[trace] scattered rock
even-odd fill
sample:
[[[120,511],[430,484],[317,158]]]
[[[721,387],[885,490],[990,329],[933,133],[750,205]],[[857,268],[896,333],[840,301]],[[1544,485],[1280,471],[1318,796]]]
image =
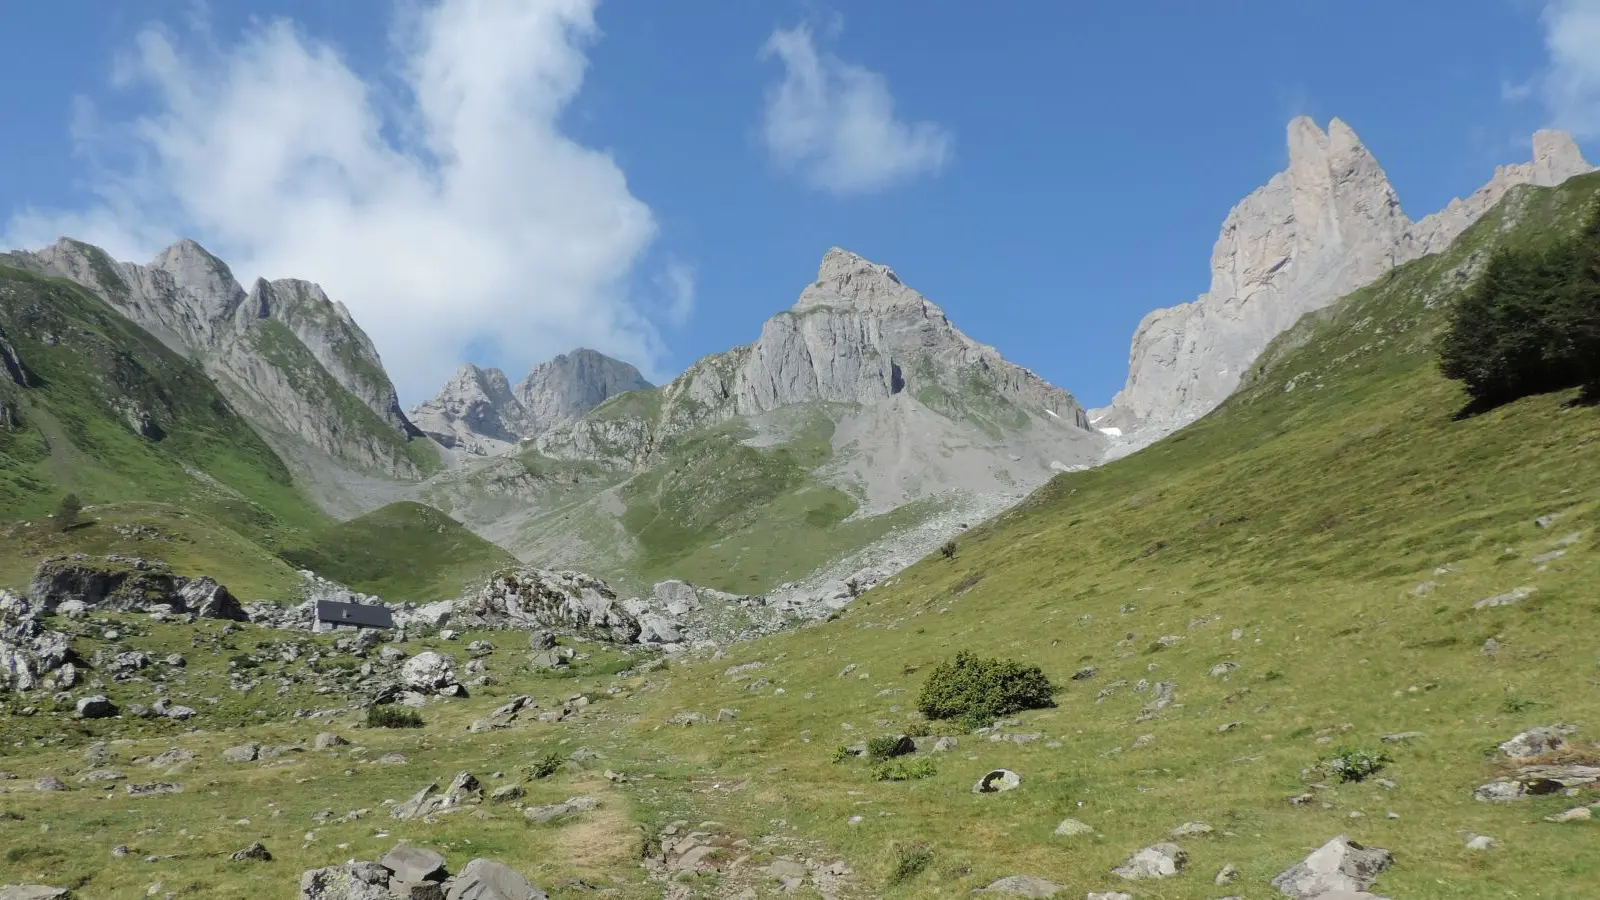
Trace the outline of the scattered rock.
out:
[[[485,859],[473,859],[451,880],[446,896],[447,900],[548,900],[548,894],[534,887],[522,876],[503,864]]]
[[[498,787],[490,793],[489,798],[492,802],[510,802],[522,798],[526,791],[521,784],[514,783]]]
[[[1282,893],[1297,900],[1309,900],[1339,891],[1354,892],[1365,891],[1379,875],[1392,864],[1392,855],[1385,849],[1364,847],[1339,834],[1305,859],[1271,879],[1271,884]]]
[[[1496,843],[1493,838],[1485,835],[1469,834],[1464,842],[1467,849],[1478,851],[1486,851],[1492,849]]]
[[[1479,610],[1510,605],[1521,602],[1536,592],[1537,588],[1530,586],[1520,586],[1508,592],[1482,599],[1474,603],[1473,608]]]
[[[232,763],[242,763],[257,760],[261,745],[250,743],[229,748],[223,751],[223,760]]]
[[[1169,836],[1175,839],[1211,835],[1215,830],[1207,824],[1199,822],[1188,822],[1174,828],[1169,832]]]
[[[323,732],[316,735],[314,739],[313,745],[316,750],[325,750],[334,748],[340,746],[348,745],[350,742],[346,739],[333,732]]]
[[[1092,665],[1083,667],[1077,671],[1071,676],[1072,680],[1079,681],[1087,680],[1095,676],[1098,671],[1097,667]]]
[[[1138,880],[1166,878],[1176,875],[1184,869],[1187,863],[1187,853],[1174,843],[1161,843],[1138,851],[1121,865],[1112,869],[1113,873],[1126,880]]]
[[[1393,744],[1408,743],[1424,736],[1424,732],[1412,731],[1384,735],[1381,739],[1382,743]]]
[[[127,794],[134,797],[150,796],[177,793],[183,792],[183,787],[179,784],[160,782],[152,782],[150,783],[131,783],[125,786]]]
[[[1218,872],[1213,880],[1214,885],[1219,886],[1224,886],[1229,884],[1236,880],[1240,875],[1240,871],[1233,863],[1226,863]]]
[[[1007,769],[995,769],[986,774],[973,786],[972,793],[993,793],[1010,791],[1020,786],[1021,779],[1017,773]]]
[[[1566,765],[1534,765],[1522,767],[1516,774],[1500,778],[1477,788],[1473,794],[1477,800],[1489,802],[1503,802],[1519,800],[1529,796],[1541,796],[1600,783],[1600,766]]]
[[[1593,819],[1593,810],[1587,806],[1582,806],[1567,810],[1561,813],[1545,817],[1545,821],[1555,823],[1563,823],[1581,821],[1587,822]]]
[[[117,710],[108,697],[101,695],[80,698],[75,704],[75,713],[78,718],[89,719],[105,718],[116,715]]]
[[[524,815],[530,822],[539,823],[547,823],[566,816],[593,809],[598,805],[598,801],[593,797],[582,796],[569,799],[562,803],[536,807],[530,807],[524,810]]]
[[[1094,833],[1094,829],[1085,823],[1074,818],[1063,819],[1055,829],[1054,834],[1058,836],[1070,837]]]
[[[435,880],[440,880],[444,877],[445,857],[437,852],[403,843],[399,843],[380,860],[380,864],[392,874],[392,878],[405,882],[417,882]]]
[[[0,900],[71,900],[73,894],[69,889],[36,884],[9,884],[0,886]]]
[[[300,900],[390,900],[388,871],[378,864],[369,862],[355,862],[346,864],[305,871],[300,881]]]
[[[420,692],[434,692],[456,683],[453,658],[430,650],[421,652],[405,661],[401,667],[401,680],[404,685]]]
[[[983,888],[979,889],[978,893],[987,893],[1030,898],[1053,898],[1066,889],[1060,885],[1032,876],[1024,875],[1013,875],[995,881]]]
[[[1533,728],[1518,734],[1498,746],[1501,753],[1509,759],[1518,761],[1536,758],[1563,749],[1567,743],[1565,739],[1578,731],[1575,727],[1563,723]]]
[[[60,778],[52,776],[46,776],[35,779],[35,790],[42,792],[56,792],[69,790],[67,786]]]
[[[271,861],[272,855],[264,845],[259,842],[254,842],[245,848],[235,852],[230,856],[231,860],[236,862],[253,861]]]

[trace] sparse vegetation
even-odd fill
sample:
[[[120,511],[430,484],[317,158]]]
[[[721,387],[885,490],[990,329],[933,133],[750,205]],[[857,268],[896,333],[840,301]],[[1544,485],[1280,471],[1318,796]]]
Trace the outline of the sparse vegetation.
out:
[[[881,761],[915,752],[914,743],[907,736],[877,736],[867,740],[867,753],[871,759]]]
[[[924,757],[909,759],[898,759],[879,763],[872,768],[871,773],[872,778],[877,781],[907,781],[933,777],[937,774],[937,767],[931,759]]]
[[[962,650],[951,660],[939,664],[928,676],[918,700],[918,709],[929,719],[952,719],[961,721],[969,727],[984,727],[997,719],[1020,711],[1050,707],[1057,689],[1038,666],[1027,666],[1014,661],[980,657]]]
[[[1361,782],[1383,770],[1389,761],[1389,757],[1382,752],[1361,748],[1341,748],[1334,754],[1319,761],[1317,767],[1322,773],[1343,783]]]
[[[420,714],[412,710],[392,705],[372,705],[367,708],[366,721],[367,727],[397,729],[422,727],[424,723]]]
[[[924,843],[897,845],[892,849],[892,861],[888,879],[890,886],[898,886],[914,878],[928,868],[935,858],[933,847]]]
[[[955,541],[951,540],[946,542],[940,546],[939,551],[943,559],[954,559],[957,552],[957,546]]]
[[[536,779],[548,778],[558,772],[565,763],[565,758],[558,750],[548,750],[537,757],[529,767],[530,774]]]

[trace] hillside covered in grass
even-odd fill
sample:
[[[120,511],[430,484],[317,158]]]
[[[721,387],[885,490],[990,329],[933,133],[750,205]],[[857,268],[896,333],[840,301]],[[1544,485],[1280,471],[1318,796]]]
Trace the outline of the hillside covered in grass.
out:
[[[283,557],[295,565],[367,593],[376,594],[391,602],[428,602],[458,597],[472,582],[481,581],[497,569],[516,564],[515,558],[502,548],[469,532],[463,525],[434,508],[416,502],[399,502],[313,533],[302,544],[282,551]]]
[[[327,519],[296,490],[285,464],[227,402],[202,371],[81,288],[66,281],[0,266],[0,402],[7,411],[0,422],[0,506],[9,518],[40,517],[52,511],[63,494],[74,491],[88,504],[128,501],[158,501],[202,513],[245,536],[269,544],[324,523]]]
[[[1474,788],[1511,770],[1495,745],[1532,726],[1565,722],[1580,730],[1565,761],[1600,762],[1600,642],[1595,633],[1600,414],[1568,392],[1537,396],[1465,418],[1466,393],[1438,374],[1434,346],[1452,301],[1497,243],[1540,243],[1575,227],[1600,192],[1600,176],[1587,176],[1552,190],[1518,190],[1444,254],[1417,261],[1293,329],[1276,343],[1240,392],[1210,417],[1149,449],[1101,468],[1059,477],[1023,506],[964,537],[952,559],[931,558],[863,596],[836,622],[736,648],[722,661],[679,673],[637,725],[633,737],[742,789],[707,813],[751,827],[781,807],[788,822],[873,865],[885,897],[957,896],[1007,874],[1031,873],[1067,886],[1066,896],[1120,887],[1142,897],[1276,896],[1267,880],[1337,834],[1392,851],[1396,861],[1373,890],[1392,897],[1584,896],[1600,874],[1591,825],[1544,819],[1600,799],[1596,790],[1495,804],[1474,800]],[[925,755],[936,775],[906,782],[876,782],[866,761],[835,762],[835,747],[908,730],[953,733],[949,724],[919,722],[915,697],[931,668],[964,650],[1036,664],[1062,688],[1055,708],[1021,714],[988,734],[957,734],[953,752]],[[1126,884],[1110,869],[1190,821],[1208,826],[1176,840],[1189,855],[1186,873],[1159,883]],[[711,742],[694,730],[654,730],[679,711],[738,708],[740,727]],[[1342,784],[1325,766],[1344,751],[1386,757],[1377,776]],[[1021,788],[1001,795],[971,794],[973,782],[995,766],[1021,774]],[[1218,889],[1211,878],[1230,863],[1241,871],[1235,888]],[[1091,829],[1074,837],[1056,833],[1069,816]],[[1475,834],[1493,838],[1492,852],[1465,846]]]

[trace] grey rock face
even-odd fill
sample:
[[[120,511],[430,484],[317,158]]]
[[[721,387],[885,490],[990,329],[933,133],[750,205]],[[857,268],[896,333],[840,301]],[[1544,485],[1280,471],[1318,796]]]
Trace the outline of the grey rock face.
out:
[[[296,438],[344,463],[394,476],[414,477],[421,473],[404,451],[405,442],[420,435],[400,411],[395,391],[370,340],[342,305],[329,299],[317,285],[295,279],[259,280],[246,293],[225,263],[189,239],[174,244],[147,265],[118,262],[97,247],[66,238],[40,251],[5,254],[8,263],[67,278],[85,287],[174,350],[199,361],[232,405],[270,438]],[[355,399],[353,407],[341,395]]]
[[[485,859],[472,859],[451,881],[446,894],[447,900],[548,900],[548,895],[530,884],[524,877],[503,864]]]
[[[515,387],[501,370],[464,364],[433,399],[412,409],[411,416],[416,425],[443,445],[477,455],[491,455],[575,420],[618,394],[652,388],[635,367],[590,349],[580,348],[534,367]]]
[[[1393,861],[1389,851],[1377,848],[1367,848],[1341,835],[1331,840],[1301,862],[1273,877],[1271,884],[1286,896],[1299,900],[1322,897],[1336,891],[1363,892]]]
[[[1139,325],[1132,342],[1128,382],[1107,407],[1091,413],[1097,427],[1141,433],[1128,447],[1142,446],[1210,411],[1231,393],[1266,344],[1308,312],[1324,307],[1406,261],[1443,249],[1516,184],[1554,185],[1591,169],[1566,133],[1542,131],[1535,135],[1533,162],[1499,168],[1490,183],[1466,200],[1453,201],[1447,209],[1413,224],[1406,216],[1382,168],[1345,123],[1334,118],[1326,134],[1309,118],[1299,117],[1288,126],[1289,166],[1239,203],[1228,215],[1212,254],[1210,290],[1192,302],[1150,312]]]
[[[1064,887],[1037,877],[1024,875],[1016,875],[1002,878],[982,888],[977,892],[1029,898],[1052,898],[1066,890]]]
[[[514,569],[496,575],[476,594],[455,601],[450,617],[450,622],[476,627],[503,628],[552,629],[620,643],[633,643],[640,635],[640,623],[618,603],[615,592],[602,580],[577,572],[534,569]]]

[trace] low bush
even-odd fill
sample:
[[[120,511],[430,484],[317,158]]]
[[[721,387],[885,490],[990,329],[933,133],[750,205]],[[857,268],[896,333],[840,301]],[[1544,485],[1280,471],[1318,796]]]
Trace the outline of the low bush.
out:
[[[884,760],[908,754],[915,752],[915,744],[908,736],[882,736],[870,738],[867,742],[867,750],[869,757],[875,760]]]
[[[931,777],[937,774],[937,768],[931,759],[924,757],[909,759],[898,759],[879,763],[872,768],[871,774],[875,781],[908,781]]]
[[[422,727],[424,723],[421,717],[417,712],[400,707],[385,705],[374,705],[367,708],[366,721],[367,727],[388,728],[415,728]]]
[[[991,725],[995,719],[1025,710],[1051,707],[1055,705],[1053,697],[1058,690],[1037,666],[1027,666],[1012,660],[986,659],[962,650],[951,660],[939,664],[927,678],[918,700],[918,709],[929,719],[958,721],[970,728]]]
[[[1333,755],[1319,761],[1317,768],[1326,775],[1345,783],[1362,781],[1382,770],[1390,760],[1382,753],[1364,749],[1352,748],[1342,748]]]
[[[557,751],[551,750],[538,757],[528,769],[534,778],[541,779],[548,777],[554,774],[561,768],[565,761],[562,755]]]
[[[932,863],[934,856],[931,846],[924,844],[913,844],[911,845],[895,845],[892,851],[893,859],[888,879],[890,886],[896,886],[912,879],[925,870]]]

